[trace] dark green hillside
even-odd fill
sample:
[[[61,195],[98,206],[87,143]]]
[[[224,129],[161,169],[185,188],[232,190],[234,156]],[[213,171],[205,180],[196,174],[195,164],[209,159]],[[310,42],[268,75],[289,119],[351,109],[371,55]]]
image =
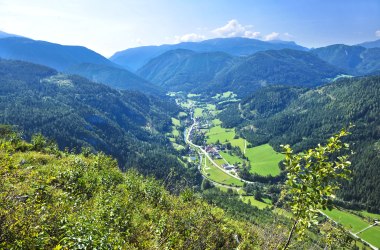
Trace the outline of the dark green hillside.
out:
[[[138,168],[141,173],[154,175],[158,178],[165,178],[172,171],[173,184],[186,178],[191,186],[199,181],[196,169],[186,169],[171,153],[172,148],[170,142],[163,135],[170,129],[171,123],[170,117],[178,111],[175,104],[162,98],[150,97],[138,92],[130,92],[114,90],[104,85],[91,82],[84,78],[59,74],[54,70],[45,67],[23,62],[16,61],[0,60],[0,119],[0,123],[17,125],[19,130],[24,131],[25,136],[29,139],[32,134],[39,132],[57,141],[60,147],[79,148],[83,146],[103,151],[117,158],[122,168]],[[151,162],[155,163],[153,168]]]
[[[367,49],[361,46],[351,46],[339,44],[329,46],[315,49],[310,51],[312,53],[331,64],[337,67],[345,70],[349,73],[355,75],[362,75],[369,74],[375,71],[380,70],[380,55],[379,48]]]
[[[237,113],[236,118],[242,121],[239,131],[252,143],[256,145],[268,142],[279,151],[279,144],[292,144],[297,151],[304,150],[321,142],[343,127],[347,126],[351,121],[355,126],[349,139],[355,154],[351,157],[353,168],[353,181],[340,191],[340,197],[348,201],[365,204],[368,209],[377,210],[380,206],[380,186],[378,180],[380,173],[380,129],[380,97],[380,77],[351,78],[345,78],[324,86],[312,90],[278,87],[269,87],[255,93],[250,97],[241,102],[241,112],[236,104],[220,114],[220,118],[227,124],[234,124],[234,119],[228,116],[232,113]]]
[[[140,76],[171,91],[190,91],[209,95],[213,95],[227,91],[232,91],[240,95],[246,95],[266,85],[276,85],[281,84],[295,86],[317,86],[327,82],[344,72],[318,58],[318,57],[307,52],[294,50],[274,50],[259,52],[247,57],[233,57],[223,53],[218,52],[208,53],[198,53],[187,50],[175,50],[167,52],[162,55],[155,58],[137,72]]]
[[[317,57],[307,52],[286,49],[282,50],[275,50],[258,52],[253,55],[243,59],[215,78],[209,89],[211,91],[216,89],[221,92],[230,90],[236,93],[245,94],[249,93],[263,86],[281,84],[295,86],[317,86],[327,82],[343,72],[335,67],[323,61]]]
[[[368,49],[361,54],[362,58],[362,60],[360,64],[356,67],[358,74],[361,74],[380,75],[380,48],[370,48],[372,49]]]
[[[350,46],[342,44],[338,44],[325,47],[315,49],[310,51],[312,53],[331,64],[343,69],[354,71],[356,67],[362,60],[359,55],[366,50],[364,47],[358,46]]]
[[[175,90],[173,91],[181,90],[190,91],[195,88],[205,85],[212,81],[219,72],[233,63],[234,58],[222,52],[198,53],[187,50],[172,50],[152,60],[137,72],[142,77],[169,90]]]
[[[230,218],[220,209],[209,205],[195,196],[191,191],[186,190],[179,196],[171,195],[154,179],[141,176],[134,171],[121,173],[115,160],[102,154],[75,154],[59,151],[52,145],[46,145],[35,138],[31,144],[18,140],[16,136],[8,134],[4,127],[0,127],[0,152],[0,249],[237,249],[252,249],[264,241],[263,235],[257,235],[258,230],[256,226],[249,223]]]
[[[164,91],[160,88],[153,84],[141,78],[127,70],[115,67],[104,65],[99,65],[87,63],[74,65],[64,71],[72,74],[76,74],[87,78],[92,81],[102,83],[114,88],[124,90],[131,90],[140,91],[144,93],[159,95],[163,95]]]

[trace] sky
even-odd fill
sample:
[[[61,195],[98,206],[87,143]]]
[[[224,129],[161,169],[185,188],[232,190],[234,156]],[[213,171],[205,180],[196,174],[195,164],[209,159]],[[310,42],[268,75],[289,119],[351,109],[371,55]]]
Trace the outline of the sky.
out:
[[[186,41],[198,41],[220,37],[233,37],[238,36],[266,40],[291,40],[307,47],[319,47],[338,43],[353,44],[380,39],[380,0],[0,0],[0,30],[8,33],[17,34],[37,40],[41,40],[68,45],[80,45],[85,46],[107,57],[118,51],[133,47],[176,43]]]

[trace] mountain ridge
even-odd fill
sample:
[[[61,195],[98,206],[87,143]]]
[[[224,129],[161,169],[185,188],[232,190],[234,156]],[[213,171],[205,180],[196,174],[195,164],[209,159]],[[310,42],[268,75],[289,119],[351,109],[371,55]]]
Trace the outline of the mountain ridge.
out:
[[[239,37],[235,37],[233,38],[218,38],[206,40],[199,42],[187,42],[171,45],[167,44],[156,46],[145,46],[127,49],[122,51],[116,52],[114,55],[110,57],[110,60],[124,67],[135,71],[152,59],[167,51],[175,49],[185,49],[192,50],[196,52],[225,52],[225,53],[237,56],[244,56],[252,54],[258,51],[273,49],[278,49],[289,48],[303,50],[308,50],[308,49],[294,43],[288,42],[271,42]]]

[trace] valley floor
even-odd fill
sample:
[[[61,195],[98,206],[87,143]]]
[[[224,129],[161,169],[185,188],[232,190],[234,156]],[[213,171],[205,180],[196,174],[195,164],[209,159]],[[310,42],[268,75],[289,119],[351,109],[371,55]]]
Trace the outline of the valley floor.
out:
[[[272,200],[268,198],[258,200],[253,196],[247,195],[243,187],[247,184],[254,184],[256,183],[242,179],[239,175],[240,168],[249,166],[249,172],[262,176],[278,176],[281,172],[278,163],[285,158],[282,154],[277,152],[268,144],[252,147],[247,140],[237,135],[235,128],[224,128],[217,115],[221,110],[217,109],[218,103],[225,102],[232,97],[235,100],[233,93],[224,93],[214,97],[218,100],[212,103],[207,103],[200,100],[198,95],[189,94],[186,98],[178,98],[177,103],[186,111],[180,113],[179,117],[173,118],[173,128],[172,132],[169,136],[175,148],[179,150],[184,150],[187,144],[189,148],[188,156],[183,159],[198,164],[198,168],[203,177],[208,180],[221,190],[226,192],[230,189],[234,190],[239,196],[242,201],[260,209],[273,208]],[[360,213],[356,215],[351,211],[334,209],[321,212],[326,216],[335,222],[340,224],[346,229],[355,237],[362,239],[374,249],[380,247],[380,233],[379,224],[374,220],[379,220],[380,215]],[[282,209],[276,208],[277,213],[291,215]],[[180,145],[178,138],[182,136],[182,132],[184,139]]]

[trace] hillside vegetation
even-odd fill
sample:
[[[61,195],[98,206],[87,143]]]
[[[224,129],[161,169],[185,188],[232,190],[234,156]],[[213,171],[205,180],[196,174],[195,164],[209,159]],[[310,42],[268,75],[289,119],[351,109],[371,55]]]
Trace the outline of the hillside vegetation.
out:
[[[29,63],[16,61],[0,60],[0,109],[4,111],[0,113],[0,119],[1,123],[16,125],[24,134],[29,139],[33,133],[42,133],[46,136],[58,142],[59,148],[79,149],[83,147],[89,147],[95,151],[102,151],[115,157],[119,162],[121,169],[134,168],[139,169],[141,173],[154,176],[160,179],[165,179],[169,175],[171,179],[169,183],[184,182],[186,178],[189,185],[196,185],[199,181],[199,175],[196,168],[186,168],[173,154],[174,150],[165,135],[171,128],[171,118],[178,110],[174,103],[164,98],[148,96],[138,92],[117,91],[104,85],[95,83],[80,77],[61,74],[52,69]]]
[[[218,52],[200,53],[187,50],[177,50],[169,51],[151,60],[138,71],[138,74],[153,83],[163,87],[169,91],[182,91],[200,93],[209,96],[213,96],[220,93],[231,91],[245,97],[250,93],[264,86],[280,84],[294,86],[300,86],[311,87],[320,85],[326,83],[339,75],[344,73],[344,70],[339,69],[314,55],[307,52],[287,49],[277,50],[262,51],[246,57],[232,57],[227,54]]]
[[[218,73],[227,67],[233,65],[234,58],[227,54],[220,52],[196,53],[189,50],[173,50],[165,53],[158,57],[153,59],[136,72],[140,75],[140,76],[156,84],[172,91],[184,90],[189,91],[195,88],[203,87],[211,82]]]
[[[118,67],[114,67],[106,65],[100,65],[88,63],[82,63],[69,67],[64,71],[70,74],[76,74],[87,78],[92,81],[105,84],[113,88],[123,90],[128,90],[139,91],[146,94],[157,95],[164,95],[164,91],[159,87],[141,78],[127,70]]]
[[[353,75],[362,75],[369,74],[376,71],[380,71],[380,48],[367,48],[360,46],[350,46],[342,44],[335,44],[337,45],[332,45],[311,50],[311,52],[327,62],[339,68],[343,69],[347,72]]]
[[[349,184],[345,184],[339,194],[344,200],[362,204],[369,210],[376,210],[379,206],[380,196],[380,187],[377,177],[380,173],[379,143],[380,139],[379,126],[380,102],[379,98],[380,94],[380,77],[350,78],[346,78],[315,89],[309,89],[282,87],[272,87],[264,88],[243,101],[238,105],[232,105],[220,114],[220,118],[225,126],[239,126],[238,131],[254,145],[260,145],[268,142],[278,151],[281,144],[292,144],[296,151],[301,151],[320,143],[342,127],[346,127],[352,122],[355,126],[351,135],[348,139],[355,153],[351,157],[353,169],[353,181]]]
[[[186,190],[179,196],[170,195],[155,179],[143,177],[134,170],[121,174],[116,161],[102,153],[94,154],[87,152],[76,154],[59,151],[54,144],[48,143],[41,135],[34,136],[31,143],[20,140],[9,127],[1,126],[0,131],[0,213],[0,248],[5,249],[163,249],[232,249],[238,247],[242,249],[250,249],[259,244],[253,225],[228,218],[221,209],[209,205],[195,196],[190,190]]]

